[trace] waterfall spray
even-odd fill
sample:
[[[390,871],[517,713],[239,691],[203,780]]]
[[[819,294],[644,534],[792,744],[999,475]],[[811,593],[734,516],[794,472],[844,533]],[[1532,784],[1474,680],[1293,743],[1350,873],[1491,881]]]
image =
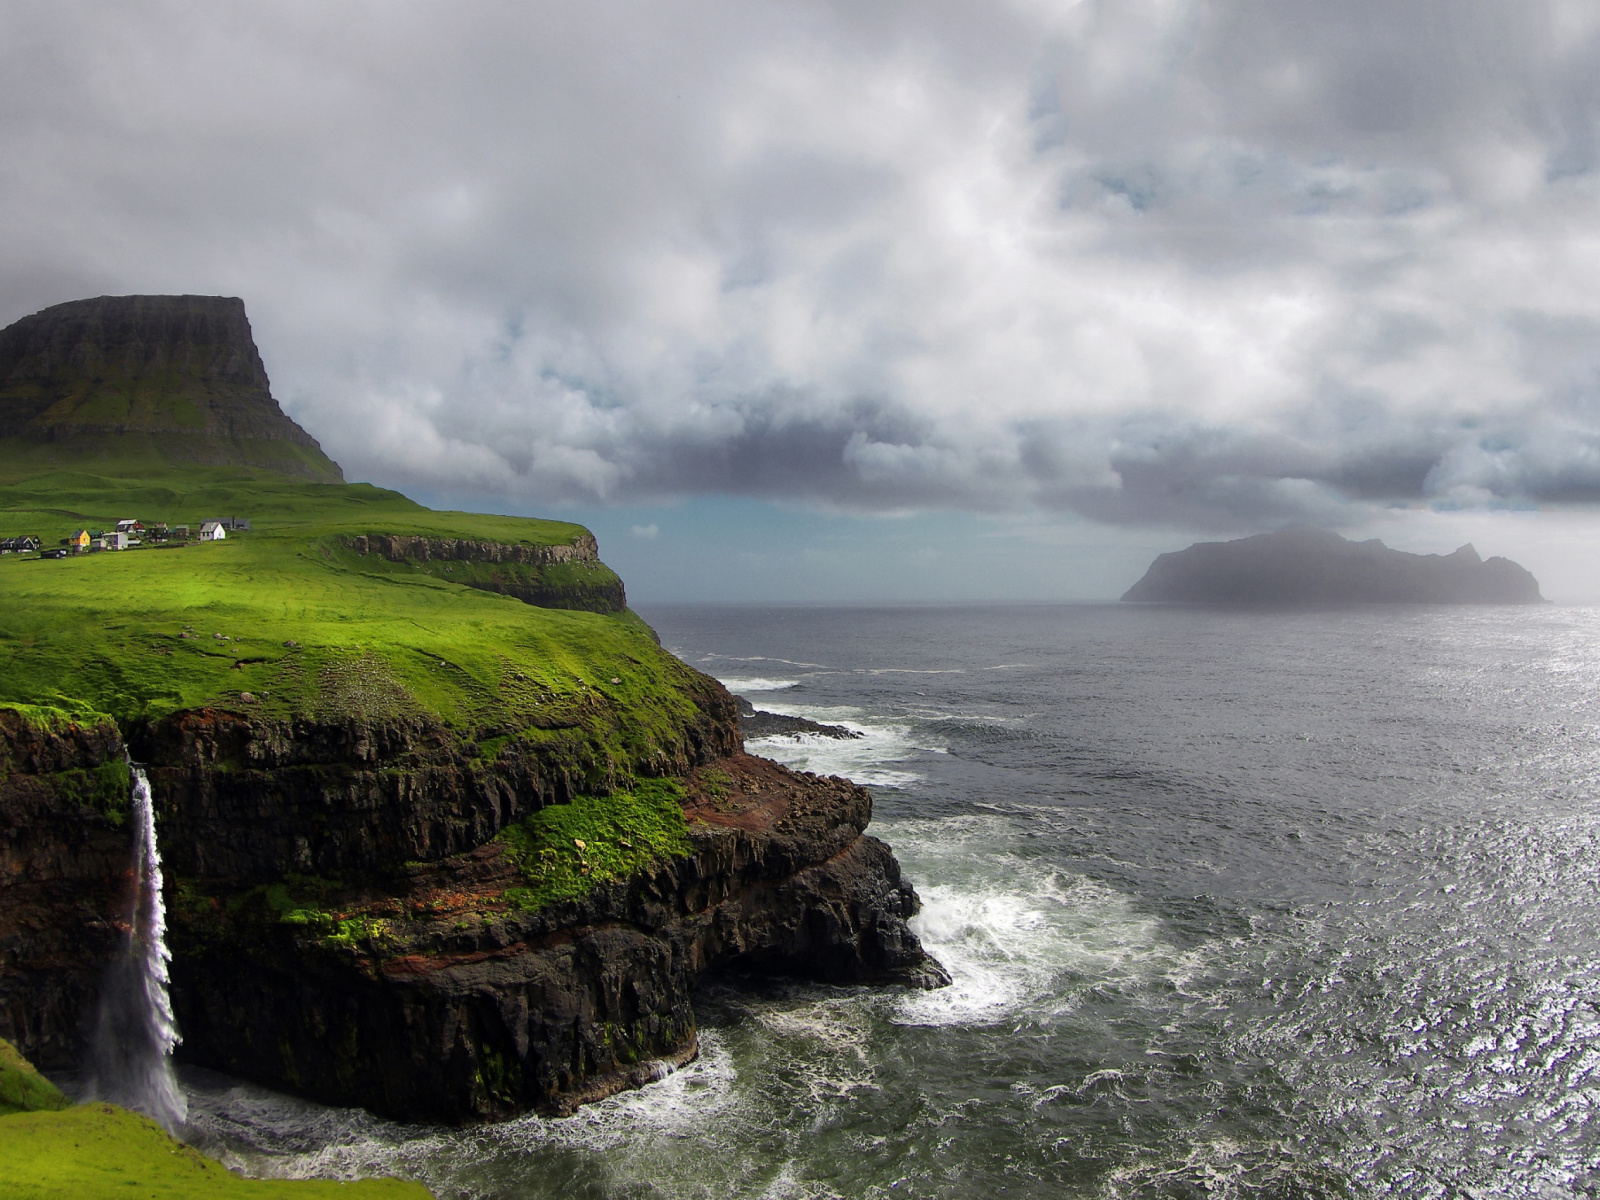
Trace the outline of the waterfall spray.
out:
[[[165,912],[152,797],[147,776],[133,766],[132,821],[134,833],[131,897],[122,952],[109,968],[102,989],[88,1072],[88,1095],[146,1113],[172,1132],[187,1118],[187,1104],[172,1071],[171,1052],[180,1039],[168,995],[170,954],[165,943]]]

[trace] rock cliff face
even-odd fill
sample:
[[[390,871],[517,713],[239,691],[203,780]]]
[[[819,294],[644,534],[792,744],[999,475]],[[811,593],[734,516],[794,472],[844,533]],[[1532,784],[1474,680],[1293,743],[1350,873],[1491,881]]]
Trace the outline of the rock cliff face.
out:
[[[16,1043],[27,1057],[49,1070],[76,1068],[87,1015],[91,1015],[105,967],[119,947],[118,925],[124,918],[131,847],[126,825],[130,783],[118,731],[111,724],[88,725],[26,719],[15,710],[0,710],[0,1037]]]
[[[569,544],[543,545],[519,544],[510,545],[466,539],[377,534],[348,536],[342,542],[359,555],[373,554],[391,562],[408,564],[427,573],[475,588],[513,597],[534,606],[611,613],[621,612],[627,607],[623,581],[599,561],[597,542],[587,532]]]
[[[1409,554],[1386,547],[1381,541],[1350,542],[1328,530],[1300,527],[1223,543],[1198,543],[1181,552],[1163,554],[1121,599],[1128,601],[1224,605],[1287,604],[1333,605],[1373,603],[1522,604],[1543,602],[1538,583],[1527,570],[1499,556],[1484,562],[1470,544],[1447,556]]]
[[[435,723],[398,721],[283,725],[213,710],[184,712],[128,730],[130,749],[148,765],[169,884],[169,937],[183,1058],[335,1103],[359,1104],[404,1119],[458,1122],[504,1117],[529,1108],[554,1113],[653,1077],[696,1053],[692,989],[704,971],[724,967],[821,979],[935,986],[948,981],[906,925],[917,904],[888,847],[863,833],[872,813],[869,793],[847,782],[798,774],[741,753],[733,698],[703,676],[700,714],[654,768],[683,779],[688,849],[573,898],[532,906],[519,896],[527,878],[496,833],[594,783],[596,766],[580,734],[509,743],[488,759]],[[129,849],[115,802],[127,803],[122,741],[112,726],[49,732],[10,718],[0,724],[5,773],[0,784],[0,952],[8,956],[0,993],[0,1032],[47,1066],[71,1067],[101,972],[114,951]],[[315,893],[314,914],[295,897]]]
[[[0,438],[20,440],[70,466],[107,455],[126,460],[136,448],[156,460],[261,467],[315,481],[339,482],[343,475],[312,437],[284,414],[270,393],[268,379],[240,299],[193,296],[123,296],[74,301],[44,309],[0,331]]]
[[[576,900],[529,912],[506,900],[523,878],[496,843],[409,870],[406,881],[377,898],[357,891],[339,900],[341,921],[364,930],[355,938],[334,938],[266,920],[236,895],[185,898],[176,923],[174,996],[188,1058],[336,1103],[359,1103],[402,1119],[459,1122],[511,1115],[530,1108],[555,1113],[651,1078],[696,1052],[692,987],[705,970],[724,965],[831,980],[898,982],[930,987],[947,981],[905,925],[917,903],[886,846],[861,834],[871,814],[867,792],[842,781],[796,775],[766,761],[736,755],[694,773],[687,808],[692,852]]]

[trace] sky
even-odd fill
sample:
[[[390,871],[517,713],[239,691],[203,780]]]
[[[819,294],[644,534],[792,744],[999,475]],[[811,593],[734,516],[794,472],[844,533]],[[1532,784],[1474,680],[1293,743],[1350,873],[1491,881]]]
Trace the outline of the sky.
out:
[[[940,601],[1113,599],[1163,550],[1309,522],[1423,553],[1473,544],[1529,566],[1557,601],[1600,602],[1600,12],[1592,0],[917,0],[683,0],[673,3],[10,3],[0,23],[0,324],[65,300],[103,294],[188,293],[243,296],[277,398],[347,472],[439,505],[564,517],[591,525],[635,601]]]

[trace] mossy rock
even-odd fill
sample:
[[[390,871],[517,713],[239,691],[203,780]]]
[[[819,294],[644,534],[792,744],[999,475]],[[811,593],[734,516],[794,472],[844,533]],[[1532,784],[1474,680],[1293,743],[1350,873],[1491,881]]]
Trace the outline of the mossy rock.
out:
[[[36,1070],[9,1041],[0,1038],[0,1116],[21,1112],[49,1111],[65,1109],[70,1103],[60,1090]]]

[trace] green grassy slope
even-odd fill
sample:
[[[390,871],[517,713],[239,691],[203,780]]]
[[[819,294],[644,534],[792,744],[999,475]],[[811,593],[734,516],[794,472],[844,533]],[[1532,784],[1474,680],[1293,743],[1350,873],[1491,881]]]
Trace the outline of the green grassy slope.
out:
[[[54,1084],[45,1078],[19,1053],[11,1042],[0,1038],[0,1116],[21,1112],[50,1111],[66,1108],[69,1102]]]
[[[233,1175],[216,1162],[171,1138],[149,1119],[108,1104],[69,1105],[68,1099],[5,1040],[0,1038],[0,1195],[17,1200],[89,1200],[100,1197],[222,1198],[239,1197],[243,1200],[311,1200],[321,1197],[342,1197],[351,1200],[425,1200],[430,1194],[422,1185],[384,1178],[347,1184],[328,1181],[254,1181]]]
[[[35,532],[49,546],[79,526],[102,527],[121,517],[191,525],[221,514],[250,517],[253,529],[222,542],[101,553],[62,560],[0,555],[0,702],[107,713],[120,722],[209,705],[279,717],[431,715],[473,737],[529,722],[544,726],[581,723],[579,715],[605,709],[616,725],[606,733],[621,754],[648,749],[658,726],[689,715],[689,702],[678,685],[689,674],[636,617],[539,608],[454,583],[441,564],[396,563],[347,549],[341,538],[356,533],[424,534],[537,545],[570,543],[585,531],[568,523],[428,510],[396,493],[365,485],[312,484],[243,469],[167,468],[139,480],[76,473],[44,475],[0,486],[0,536]]]
[[[375,1179],[352,1182],[253,1180],[234,1175],[217,1162],[171,1138],[150,1119],[108,1104],[92,1103],[53,1112],[32,1112],[0,1117],[0,1193],[12,1200],[229,1200],[424,1200],[431,1195],[422,1184],[391,1179]]]

